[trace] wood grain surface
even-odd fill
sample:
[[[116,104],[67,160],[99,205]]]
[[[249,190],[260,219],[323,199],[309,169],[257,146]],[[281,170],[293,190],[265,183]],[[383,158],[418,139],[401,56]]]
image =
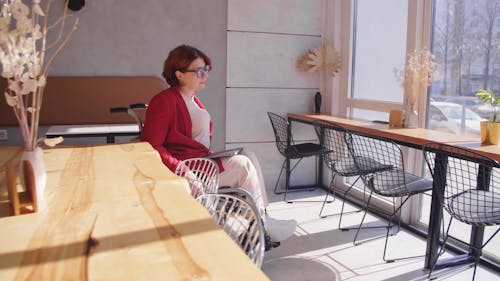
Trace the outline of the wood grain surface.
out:
[[[175,175],[162,164],[157,152],[148,143],[131,143],[74,148],[70,147],[49,149],[44,151],[48,180],[45,193],[37,213],[18,216],[5,216],[0,219],[0,280],[270,280],[247,257],[231,239],[213,221],[206,210],[188,194],[186,180]],[[0,147],[0,156],[8,148]]]
[[[479,136],[474,136],[460,135],[444,132],[422,128],[390,128],[388,124],[382,124],[372,123],[367,121],[353,120],[346,118],[329,115],[319,114],[302,114],[288,113],[288,117],[293,120],[301,122],[312,123],[316,120],[330,122],[342,126],[350,131],[378,137],[386,138],[411,147],[419,148],[426,143],[433,142],[443,143],[466,147],[473,150],[488,156],[500,162],[500,145],[481,145]]]

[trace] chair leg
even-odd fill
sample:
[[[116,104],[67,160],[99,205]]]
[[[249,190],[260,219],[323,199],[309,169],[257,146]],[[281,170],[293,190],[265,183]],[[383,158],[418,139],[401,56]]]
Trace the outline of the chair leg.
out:
[[[369,194],[367,203],[365,204],[361,210],[355,211],[353,212],[357,212],[364,211],[364,213],[361,224],[359,226],[355,227],[341,227],[341,222],[343,214],[344,202],[341,210],[341,217],[339,221],[339,230],[344,231],[346,231],[356,229],[357,229],[359,233],[359,229],[363,229],[380,228],[384,228],[388,227],[385,225],[377,226],[373,226],[361,227],[368,210],[369,202],[371,200],[372,192],[369,193]],[[345,194],[350,190],[348,189]]]
[[[325,197],[325,200],[320,211],[319,216],[321,218],[325,218],[329,216],[340,215],[339,222],[339,229],[341,228],[340,226],[344,212],[343,212],[345,204],[345,199],[348,192],[349,192],[359,179],[359,177],[353,182],[347,190],[343,193],[342,198],[342,203],[341,212],[336,214],[333,214],[323,215],[323,211],[325,204],[326,203],[330,203],[335,200],[335,198],[336,192],[334,191],[333,184],[335,176],[335,174],[334,174],[330,182],[329,189],[329,193],[331,192],[333,196],[334,200],[326,202],[327,197]],[[362,211],[362,208],[358,210],[349,212],[349,213],[358,212]],[[327,195],[328,197],[328,192]]]
[[[357,238],[361,229],[385,228],[388,230],[392,229],[395,225],[391,225],[390,220],[388,225],[371,226],[367,226],[363,227],[364,220],[366,216],[368,209],[369,204],[371,200],[373,194],[374,193],[370,191],[367,202],[364,207],[364,213],[361,221],[358,227],[348,228],[339,228],[340,230],[345,231],[353,229],[357,229],[355,236],[353,240],[353,245],[356,246],[362,243],[357,243]],[[373,238],[368,240],[372,240],[377,239],[383,237],[383,236]],[[398,212],[396,208],[391,216]],[[396,233],[399,231],[399,223],[398,225],[398,229]]]
[[[302,158],[298,159],[298,161],[294,164],[292,168],[290,168],[290,159],[286,158],[288,159],[285,159],[286,169],[286,181],[285,186],[284,199],[283,200],[287,203],[292,203],[296,202],[301,203],[320,202],[324,202],[320,200],[287,200],[287,195],[289,192],[308,191],[312,191],[316,189],[316,187],[295,188],[292,190],[289,189],[290,178],[291,172],[295,169],[302,159]],[[334,201],[332,200],[330,201],[326,201],[326,203],[331,203]]]
[[[361,221],[358,227],[353,241],[353,245],[357,246],[356,242],[358,235],[363,223],[367,213],[368,207],[370,201],[372,196],[372,192],[370,192],[367,203],[366,204],[364,209],[364,213]],[[340,229],[343,230],[345,229]]]
[[[389,236],[392,236],[398,233],[400,228],[401,220],[399,220],[397,224],[398,228],[396,232],[392,234],[390,234],[390,229],[395,226],[395,224],[391,226],[392,222],[394,218],[397,214],[399,212],[400,214],[403,205],[407,202],[411,196],[407,196],[403,201],[398,207],[394,209],[394,211],[389,217],[389,219],[387,227],[386,237],[385,242],[383,256],[383,260],[388,263],[395,262],[393,261],[399,260],[410,259],[424,257],[425,255],[410,256],[408,257],[396,258],[390,259],[386,258],[387,247],[388,245],[388,240]]]
[[[287,181],[286,179],[285,186],[285,190],[283,191],[279,191],[278,189],[278,185],[282,176],[283,172],[287,170],[286,167],[287,161],[286,158],[283,162],[278,178],[275,184],[274,191],[275,194],[282,194],[291,192],[302,191],[310,191],[316,189],[314,188],[309,187],[307,188],[299,188],[291,190],[288,189],[289,185],[289,177]],[[297,162],[290,171],[289,175],[290,173],[291,175],[291,170],[292,172],[296,165],[297,167],[298,162]],[[286,172],[285,175],[286,177]]]
[[[285,163],[286,160],[284,160],[280,170],[280,173],[275,184],[274,191],[275,194],[281,194],[285,192],[278,192],[278,190],[277,190],[280,179],[284,169]]]
[[[336,194],[333,188],[333,183],[335,176],[335,174],[334,174],[330,182],[327,193],[326,192],[325,198],[322,205],[321,209],[319,213],[319,217],[322,218],[326,218],[327,216],[328,215],[323,216],[322,213],[326,203],[327,203],[328,196],[331,192],[333,198],[331,202],[333,202],[335,199],[335,194]]]
[[[442,245],[435,260],[433,263],[428,275],[428,280],[433,280],[437,278],[438,277],[433,277],[431,276],[437,265],[439,258],[445,251],[445,246],[447,242],[449,236],[448,234],[451,227],[451,225],[453,218],[450,218],[446,231],[445,233],[444,230],[444,221],[443,224],[443,230],[444,236]],[[487,239],[487,241],[482,244],[481,247],[473,247],[479,250],[482,250],[496,235],[500,230],[500,228],[496,228],[498,229]],[[475,279],[476,271],[477,269],[477,265],[480,259],[480,257],[474,257],[474,266],[472,280],[474,281]]]
[[[443,241],[441,248],[440,248],[435,260],[433,261],[432,266],[430,270],[428,275],[428,279],[431,280],[436,279],[431,277],[432,273],[434,270],[436,266],[440,256],[444,253],[445,249],[445,245],[448,238],[448,232],[451,226],[451,225],[453,218],[450,218],[446,232],[444,232],[444,221],[442,224],[444,236]],[[441,214],[441,221],[443,221],[443,217]]]
[[[348,193],[354,186],[356,183],[360,178],[359,175],[356,179],[343,194],[342,201],[341,211],[340,214],[338,228],[341,230],[349,230],[348,228],[344,229],[341,227],[341,223],[344,212],[345,201]],[[362,209],[358,209],[358,210],[350,212],[348,213],[352,213],[354,212],[356,213],[362,211]]]

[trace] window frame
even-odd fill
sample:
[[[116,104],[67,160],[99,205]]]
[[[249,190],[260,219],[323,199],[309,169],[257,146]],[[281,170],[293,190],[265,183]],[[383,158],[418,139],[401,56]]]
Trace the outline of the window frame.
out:
[[[323,0],[322,29],[322,41],[331,44],[341,53],[342,63],[338,76],[328,77],[322,74],[320,88],[322,93],[326,93],[325,104],[326,113],[346,117],[350,116],[352,108],[388,112],[393,109],[403,109],[403,103],[383,101],[376,101],[367,99],[351,98],[353,67],[353,41],[356,0],[337,0],[331,1]],[[425,47],[430,48],[432,15],[432,8],[433,0],[408,0],[408,12],[406,54],[410,54],[413,50]],[[402,219],[404,223],[412,224],[418,228],[426,228],[427,226],[419,222],[418,218],[421,206],[419,197],[415,196],[402,214]],[[423,159],[420,152],[413,149],[404,148],[405,164],[410,171],[420,173],[423,168]],[[427,90],[422,88],[422,92],[418,94],[418,100],[419,118],[418,123],[420,127],[425,127],[427,100]],[[386,211],[392,209],[384,200],[375,200],[372,206]],[[344,189],[348,187],[344,179],[338,177],[335,184]],[[354,199],[362,200],[362,192],[354,192]]]

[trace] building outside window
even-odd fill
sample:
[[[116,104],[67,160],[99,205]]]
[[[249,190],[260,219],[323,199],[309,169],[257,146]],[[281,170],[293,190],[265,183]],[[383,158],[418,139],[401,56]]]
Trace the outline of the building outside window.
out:
[[[481,103],[474,93],[479,89],[491,89],[500,95],[500,0],[433,0],[425,3],[432,3],[431,18],[423,19],[424,24],[431,24],[430,48],[438,65],[438,78],[427,91],[427,107],[419,110],[421,115],[426,117],[425,123],[428,128],[459,134],[470,134],[479,136],[479,122],[489,116],[491,109]],[[350,84],[347,103],[348,115],[352,117],[373,120],[388,120],[388,109],[402,107],[403,99],[403,89],[394,74],[394,70],[403,66],[411,44],[408,38],[416,38],[415,34],[408,35],[409,18],[418,11],[412,10],[413,1],[389,0],[353,0],[351,51]],[[406,221],[423,230],[427,230],[431,197],[429,193],[416,199],[411,211],[419,214]],[[470,238],[470,226],[455,221],[450,232],[458,241],[467,244]],[[500,255],[495,249],[500,249],[500,242],[497,238],[484,249],[484,255],[499,263]],[[409,163],[414,170],[425,172],[425,165],[421,164],[422,157],[411,157],[415,163]],[[379,207],[384,204],[391,206],[392,202],[379,197]],[[485,237],[495,229],[486,228]],[[358,187],[359,194],[363,193],[363,187]]]
[[[427,122],[428,127],[433,129],[450,131],[459,134],[474,134],[479,137],[479,121],[490,118],[492,109],[481,103],[475,94],[478,89],[492,89],[496,94],[500,94],[500,0],[434,0],[433,10],[431,48],[439,67],[440,79],[431,85],[428,93]],[[453,236],[464,243],[470,240],[470,226],[457,221],[452,224],[450,232]],[[486,246],[483,253],[498,262],[500,258],[498,251],[500,247],[500,241],[496,239]],[[426,213],[430,204],[430,196],[423,199],[422,220],[427,223]],[[486,227],[485,232],[485,237],[491,235],[495,229]]]

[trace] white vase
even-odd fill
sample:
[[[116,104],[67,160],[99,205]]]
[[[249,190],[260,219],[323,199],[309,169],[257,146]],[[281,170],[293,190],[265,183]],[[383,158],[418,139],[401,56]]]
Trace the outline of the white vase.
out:
[[[409,128],[418,128],[418,113],[416,109],[410,106],[409,105],[405,111],[405,116],[404,127]]]
[[[33,170],[34,180],[34,187],[36,191],[37,205],[39,209],[44,206],[45,198],[44,194],[46,185],[46,180],[47,176],[44,161],[43,155],[43,151],[40,147],[36,147],[35,150],[25,150],[21,158],[21,170],[20,168],[21,173],[20,178],[24,188],[27,189],[26,184],[23,179],[25,179],[22,161],[26,161],[30,163]]]

